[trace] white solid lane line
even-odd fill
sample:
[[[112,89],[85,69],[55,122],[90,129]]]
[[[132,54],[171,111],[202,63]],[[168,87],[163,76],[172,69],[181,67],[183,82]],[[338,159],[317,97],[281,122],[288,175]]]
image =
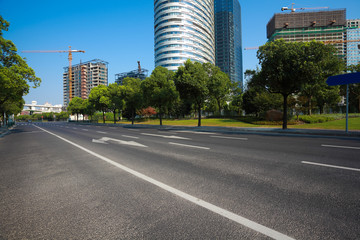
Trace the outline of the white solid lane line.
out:
[[[106,134],[108,133],[106,132],[100,131],[96,131],[97,133]]]
[[[174,145],[186,147],[195,148],[208,150],[211,148],[206,147],[191,145],[177,143],[169,142],[169,144]]]
[[[136,139],[139,139],[139,137],[132,136],[126,135],[121,135],[124,137]]]
[[[228,139],[241,140],[248,140],[248,138],[241,138],[233,137],[219,136],[211,136],[209,137],[218,138]]]
[[[129,168],[112,160],[81,146],[62,137],[39,127],[37,125],[36,127],[68,143],[98,158],[141,179],[161,188],[162,189],[180,197],[193,203],[229,219],[253,230],[263,234],[274,239],[289,240],[295,240],[288,236],[267,227],[250,220],[234,213],[193,196],[172,187]]]
[[[355,171],[359,171],[360,173],[360,169],[354,168],[352,168],[340,166],[325,164],[311,162],[303,161],[300,163],[314,165],[318,166],[327,167],[341,169]]]
[[[87,129],[81,129],[84,131],[90,131]]]
[[[360,147],[343,146],[331,145],[327,145],[323,144],[320,146],[324,147],[337,148],[349,149],[353,149],[360,150]]]

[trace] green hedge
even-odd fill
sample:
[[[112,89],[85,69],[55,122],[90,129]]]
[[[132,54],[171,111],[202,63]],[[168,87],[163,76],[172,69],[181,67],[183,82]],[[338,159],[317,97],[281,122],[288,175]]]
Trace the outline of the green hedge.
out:
[[[300,115],[299,117],[299,121],[301,121],[305,123],[311,123],[309,124],[316,123],[321,123],[331,121],[338,120],[346,118],[346,115],[344,114],[325,114],[323,115]],[[356,114],[349,114],[349,117],[360,117],[360,114]]]

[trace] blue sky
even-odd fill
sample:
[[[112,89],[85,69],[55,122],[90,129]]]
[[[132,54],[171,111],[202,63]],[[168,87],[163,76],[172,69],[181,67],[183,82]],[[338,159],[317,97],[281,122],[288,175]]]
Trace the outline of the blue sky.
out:
[[[0,0],[0,13],[10,24],[10,30],[4,34],[5,38],[13,41],[17,47],[19,54],[27,59],[28,65],[34,69],[37,76],[42,79],[41,87],[35,89],[31,89],[29,94],[23,98],[28,103],[35,99],[40,104],[47,102],[54,104],[63,104],[63,83],[62,79],[63,67],[68,66],[67,53],[20,53],[24,50],[67,50],[69,45],[74,49],[83,50],[87,53],[73,53],[73,64],[94,59],[99,59],[109,62],[109,83],[113,83],[115,79],[115,74],[137,69],[137,61],[141,61],[142,67],[147,69],[151,72],[154,68],[153,0],[105,0],[101,1],[85,0],[64,0],[60,1],[44,0]],[[240,0],[242,11],[242,21],[243,47],[261,46],[266,42],[266,24],[274,14],[280,12],[281,7],[290,6],[293,1],[283,0]],[[332,9],[347,8],[347,19],[360,18],[360,0],[337,1],[333,0],[297,0],[295,7],[329,7]],[[255,50],[243,52],[244,69],[255,69],[258,64]]]

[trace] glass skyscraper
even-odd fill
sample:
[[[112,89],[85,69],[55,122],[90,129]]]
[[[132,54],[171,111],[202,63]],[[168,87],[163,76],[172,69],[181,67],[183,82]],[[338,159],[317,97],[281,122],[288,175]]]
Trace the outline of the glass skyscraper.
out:
[[[243,90],[243,72],[242,49],[242,39],[241,16],[241,8],[240,3],[236,0],[215,0],[215,38],[216,60],[216,64],[223,72],[227,73],[232,81],[238,82]]]
[[[360,19],[350,19],[352,20],[347,20],[346,26],[347,26],[346,36],[346,40],[350,40],[348,41],[346,46],[347,48],[347,65],[355,65],[360,64],[360,41],[357,41],[356,40],[360,40]],[[355,41],[357,42],[351,42]]]
[[[209,62],[215,64],[215,41],[214,18],[214,0],[154,0],[154,21],[155,55],[155,67],[162,66],[174,71],[188,59],[202,63]]]

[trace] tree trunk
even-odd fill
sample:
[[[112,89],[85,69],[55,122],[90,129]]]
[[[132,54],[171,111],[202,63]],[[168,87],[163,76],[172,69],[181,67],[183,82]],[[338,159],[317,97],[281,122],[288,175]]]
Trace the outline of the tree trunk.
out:
[[[105,125],[105,112],[103,110],[103,122]]]
[[[116,124],[116,110],[113,111],[114,120],[114,124]]]
[[[201,106],[199,103],[198,108],[198,127],[202,126],[201,125]]]
[[[219,111],[219,116],[221,116],[221,104],[220,100],[217,100]]]
[[[162,123],[162,115],[164,114],[160,113],[159,114],[160,122],[160,126],[164,125]]]
[[[77,114],[77,123],[78,121],[78,112]]]
[[[310,116],[312,113],[312,96],[310,96],[309,99],[309,112],[308,112]]]
[[[134,125],[134,124],[135,110],[132,110],[132,125]]]
[[[283,125],[282,129],[285,129],[283,130],[287,129],[287,111],[288,113],[287,104],[288,106],[287,100],[288,96],[287,94],[283,94],[284,101],[283,104]]]

